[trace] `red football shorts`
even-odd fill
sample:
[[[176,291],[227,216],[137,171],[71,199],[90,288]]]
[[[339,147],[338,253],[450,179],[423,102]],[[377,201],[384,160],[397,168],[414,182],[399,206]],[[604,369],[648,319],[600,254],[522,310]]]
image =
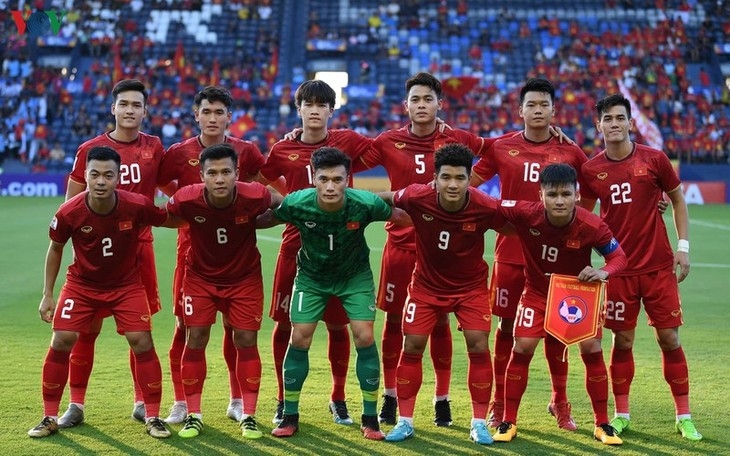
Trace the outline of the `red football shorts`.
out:
[[[524,272],[524,266],[513,264],[494,261],[493,268],[490,284],[490,301],[492,304],[492,311],[493,315],[510,320],[514,320],[523,290],[525,281]]]
[[[254,274],[234,285],[218,286],[204,281],[189,274],[185,276],[183,287],[184,294],[182,307],[185,326],[190,327],[210,326],[216,322],[217,311],[220,311],[227,319],[227,324],[236,329],[258,331],[261,325],[263,310],[263,286],[262,275]]]
[[[138,255],[140,267],[140,272],[150,309],[150,313],[153,315],[158,312],[161,308],[156,271],[154,251],[152,242],[139,242],[138,247]]]
[[[275,322],[290,322],[289,308],[291,300],[291,294],[296,274],[296,257],[284,255],[280,251],[276,263],[271,305],[269,315]],[[335,297],[330,297],[326,305],[325,311],[322,317],[322,321],[334,325],[346,325],[350,322],[346,312],[340,300]]]
[[[378,308],[388,313],[402,314],[403,310],[408,294],[408,288],[411,281],[413,272],[415,267],[416,257],[415,251],[405,250],[393,245],[389,237],[384,247],[382,258],[380,280],[378,289],[377,302]]]
[[[519,337],[532,338],[543,338],[548,335],[544,328],[545,324],[545,318],[546,298],[543,296],[539,296],[533,293],[524,293],[519,303],[515,319],[513,333],[515,338]],[[601,340],[602,336],[602,328],[599,326],[596,338]]]
[[[127,332],[151,331],[151,316],[145,291],[142,285],[138,284],[107,291],[85,287],[81,285],[67,282],[62,288],[58,299],[53,321],[53,330],[89,333],[92,323],[101,314],[114,316],[117,327],[117,332],[122,335]]]
[[[177,245],[177,257],[173,280],[173,288],[172,292],[173,300],[173,311],[174,315],[183,318],[183,313],[182,303],[183,295],[183,282],[185,274],[185,264],[186,256],[191,244],[190,241],[189,231],[186,227],[178,230]]]
[[[485,289],[482,293],[459,297],[433,296],[423,293],[410,293],[407,297],[402,322],[403,334],[430,335],[439,319],[445,314],[454,313],[461,329],[468,330],[491,331],[491,314],[488,302],[488,290]]]
[[[683,323],[681,303],[676,275],[673,269],[665,269],[648,273],[628,276],[611,277],[608,282],[607,293],[607,311],[605,327],[614,330],[630,330],[636,328],[641,304],[643,302],[649,325],[660,329],[680,327]]]

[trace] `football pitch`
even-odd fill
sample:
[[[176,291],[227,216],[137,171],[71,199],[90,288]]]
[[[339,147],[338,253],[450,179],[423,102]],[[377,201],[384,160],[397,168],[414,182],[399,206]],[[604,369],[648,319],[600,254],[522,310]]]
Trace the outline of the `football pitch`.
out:
[[[205,429],[196,439],[171,438],[157,441],[146,435],[143,425],[130,419],[133,397],[126,340],[116,334],[113,321],[107,320],[97,343],[95,364],[86,400],[86,423],[44,439],[30,439],[25,433],[42,419],[41,370],[52,329],[39,319],[37,309],[42,294],[44,257],[48,246],[48,223],[62,200],[58,198],[4,198],[0,199],[0,345],[1,367],[0,406],[5,422],[0,441],[3,454],[22,455],[59,454],[195,454],[218,455],[240,454],[393,455],[460,455],[480,453],[582,455],[586,454],[665,455],[701,454],[706,455],[730,454],[730,401],[727,396],[730,377],[730,284],[730,206],[690,206],[691,273],[681,287],[685,324],[679,332],[690,367],[692,416],[705,440],[695,443],[684,440],[674,431],[674,408],[668,386],[663,379],[660,352],[642,312],[635,344],[636,373],[631,396],[632,423],[621,447],[606,448],[592,438],[592,413],[584,385],[584,370],[576,347],[571,347],[568,393],[579,429],[574,433],[558,430],[554,419],[545,411],[551,390],[541,347],[532,362],[529,384],[521,405],[518,437],[511,443],[480,447],[468,441],[471,408],[466,382],[467,364],[463,340],[452,319],[454,354],[451,395],[454,424],[451,428],[436,428],[432,423],[433,373],[427,353],[424,357],[424,381],[416,408],[416,437],[398,444],[367,441],[359,433],[360,396],[354,371],[356,351],[352,350],[347,389],[349,410],[356,424],[349,426],[334,425],[327,407],[331,385],[326,352],[326,330],[320,325],[310,352],[310,371],[300,400],[300,432],[287,440],[269,436],[275,405],[276,383],[270,348],[272,321],[266,318],[258,338],[263,370],[257,417],[265,438],[255,441],[244,441],[236,423],[227,418],[228,376],[221,352],[221,324],[215,325],[207,351],[208,373],[203,398]],[[158,273],[163,310],[154,317],[153,336],[163,369],[162,418],[173,401],[167,355],[173,330],[170,286],[175,259],[175,230],[159,228],[154,230]],[[266,294],[264,310],[268,311],[273,271],[279,244],[281,227],[258,232]],[[367,229],[376,282],[385,235],[381,223]],[[72,252],[68,245],[55,290],[57,298]],[[604,333],[604,359],[609,362],[610,336]],[[380,312],[375,326],[378,345],[384,316]],[[487,243],[490,266],[493,236],[490,232]],[[667,215],[671,239],[675,239],[671,218]],[[69,399],[66,393],[60,407],[63,412]],[[613,411],[613,398],[609,399],[609,413]]]

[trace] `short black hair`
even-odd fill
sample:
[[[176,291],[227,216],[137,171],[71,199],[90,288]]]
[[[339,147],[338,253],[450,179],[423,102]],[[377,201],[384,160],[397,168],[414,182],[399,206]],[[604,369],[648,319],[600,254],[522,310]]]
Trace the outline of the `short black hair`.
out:
[[[319,80],[309,80],[302,83],[297,89],[295,93],[295,105],[300,108],[303,102],[324,103],[328,104],[330,108],[334,108],[336,101],[336,94],[333,88],[323,81]]]
[[[199,157],[200,165],[202,169],[205,162],[209,160],[215,160],[229,158],[233,161],[233,168],[237,168],[237,164],[238,156],[235,150],[232,146],[226,143],[209,146],[202,150]]]
[[[418,85],[426,86],[432,89],[436,94],[439,99],[442,93],[442,86],[440,81],[435,77],[431,74],[426,72],[420,72],[408,79],[405,84],[406,92],[406,97],[412,87]]]
[[[194,101],[194,106],[199,107],[204,99],[210,102],[208,103],[221,102],[229,111],[233,103],[233,99],[229,91],[222,87],[216,86],[207,86],[196,94]]]
[[[467,174],[470,174],[474,157],[472,151],[465,145],[458,143],[449,143],[439,148],[434,155],[434,161],[436,173],[438,174],[442,166],[466,167]]]
[[[135,91],[139,92],[143,94],[144,102],[145,106],[147,101],[148,95],[145,85],[140,80],[134,79],[126,79],[120,81],[113,87],[112,94],[113,98],[113,102],[116,102],[118,95],[123,92],[130,91]]]
[[[615,106],[625,106],[627,114],[629,119],[632,118],[630,101],[621,94],[617,93],[605,97],[601,99],[597,102],[595,106],[599,121],[601,119],[602,115],[606,112],[611,108]]]
[[[557,187],[563,185],[570,185],[577,189],[577,172],[571,165],[562,163],[550,164],[544,168],[540,175],[540,187]]]
[[[312,167],[314,171],[323,169],[336,167],[341,165],[344,166],[348,175],[350,174],[351,160],[349,156],[348,156],[338,148],[330,147],[321,147],[313,152],[311,159]]]
[[[90,149],[87,155],[86,163],[88,164],[91,160],[104,161],[114,161],[117,165],[118,169],[121,165],[121,160],[120,156],[116,150],[108,146],[95,146]]]
[[[530,78],[525,84],[522,88],[520,92],[520,105],[522,105],[525,97],[528,92],[534,92],[547,93],[550,95],[551,101],[554,105],[555,99],[555,88],[551,82],[546,79],[542,78]]]

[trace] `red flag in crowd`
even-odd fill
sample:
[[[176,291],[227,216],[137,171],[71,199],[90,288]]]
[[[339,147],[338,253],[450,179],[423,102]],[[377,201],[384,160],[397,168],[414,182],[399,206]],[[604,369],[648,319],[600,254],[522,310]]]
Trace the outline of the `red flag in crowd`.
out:
[[[173,63],[175,68],[180,72],[184,68],[185,64],[185,60],[183,46],[182,42],[178,41],[174,57],[174,61]]]
[[[123,78],[121,58],[118,48],[114,55],[114,64],[112,78],[113,84],[115,84]]]
[[[240,117],[234,122],[230,126],[230,133],[234,136],[239,138],[243,138],[247,132],[256,127],[256,121],[248,114]]]
[[[212,77],[211,75],[210,85],[213,86],[218,86],[220,83],[220,67],[218,58],[216,57],[214,60],[213,64]]]
[[[457,77],[451,77],[442,82],[442,90],[445,95],[458,99],[463,97],[471,91],[479,82],[479,78],[466,76],[461,76]]]

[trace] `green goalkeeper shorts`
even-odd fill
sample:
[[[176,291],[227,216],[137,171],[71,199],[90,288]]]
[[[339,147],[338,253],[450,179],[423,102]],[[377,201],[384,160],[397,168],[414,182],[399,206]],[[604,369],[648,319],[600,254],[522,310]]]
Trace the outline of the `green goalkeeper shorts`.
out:
[[[311,277],[298,273],[294,282],[290,306],[290,318],[292,323],[315,323],[322,319],[328,301],[331,296],[339,298],[350,320],[374,321],[376,307],[372,272],[369,268],[349,278],[336,281],[319,281]]]

